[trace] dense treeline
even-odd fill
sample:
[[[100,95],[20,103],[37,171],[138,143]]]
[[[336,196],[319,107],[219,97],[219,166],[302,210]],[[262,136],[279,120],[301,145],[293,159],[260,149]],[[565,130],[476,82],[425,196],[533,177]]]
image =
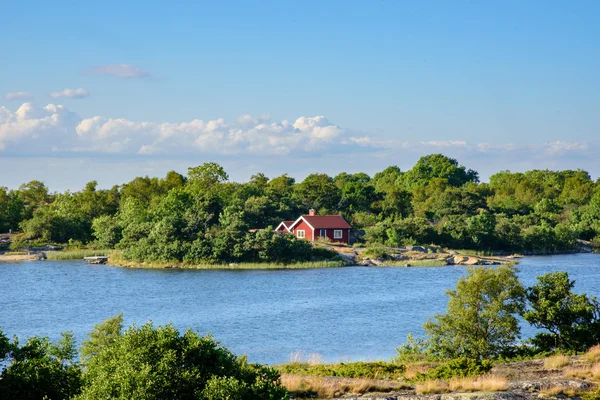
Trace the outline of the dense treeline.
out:
[[[320,214],[341,213],[356,228],[365,232],[362,240],[368,243],[392,246],[433,243],[447,247],[464,249],[548,252],[576,249],[576,239],[600,241],[600,183],[593,181],[587,172],[535,170],[522,173],[501,172],[492,176],[489,183],[480,183],[477,172],[463,167],[455,160],[438,153],[421,158],[413,168],[405,172],[393,165],[371,177],[363,173],[341,173],[333,177],[323,174],[310,174],[301,183],[286,175],[270,179],[262,174],[255,175],[246,183],[229,182],[226,172],[218,164],[208,163],[188,170],[187,177],[172,171],[163,178],[139,177],[121,186],[100,191],[92,181],[82,191],[51,194],[42,182],[32,181],[16,190],[0,189],[0,231],[22,230],[28,240],[42,242],[94,244],[104,248],[121,248],[126,258],[142,261],[230,262],[247,261],[265,261],[286,262],[314,259],[328,254],[315,254],[311,247],[286,235],[274,235],[269,230],[249,231],[275,226],[282,220],[291,220],[315,207]]]

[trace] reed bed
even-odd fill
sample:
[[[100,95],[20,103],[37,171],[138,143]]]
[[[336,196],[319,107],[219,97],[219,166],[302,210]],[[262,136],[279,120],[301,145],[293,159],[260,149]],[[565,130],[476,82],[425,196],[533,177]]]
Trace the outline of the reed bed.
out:
[[[183,269],[206,270],[239,270],[298,269],[327,268],[336,268],[346,266],[345,262],[340,260],[301,262],[288,264],[276,263],[221,263],[212,264],[208,263],[196,264],[192,264],[174,261],[170,262],[139,262],[126,260],[121,257],[119,253],[115,252],[110,255],[109,264],[117,266],[132,268],[163,269]]]
[[[46,256],[48,260],[81,260],[85,257],[100,256],[110,256],[113,251],[111,250],[74,250],[70,251],[68,250],[66,251],[51,251],[45,252]]]

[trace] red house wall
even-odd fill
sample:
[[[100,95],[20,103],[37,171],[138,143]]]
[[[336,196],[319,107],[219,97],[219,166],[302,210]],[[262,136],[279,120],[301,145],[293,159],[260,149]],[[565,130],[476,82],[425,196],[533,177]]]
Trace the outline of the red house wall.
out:
[[[305,239],[311,241],[313,240],[313,232],[311,227],[304,221],[300,221],[294,228],[294,234],[298,239],[297,232],[299,230],[304,230],[305,232]]]
[[[342,229],[342,238],[340,239],[335,239],[334,236],[334,229],[326,229],[326,236],[329,240],[333,242],[344,243],[348,244],[349,242],[349,229]],[[315,238],[321,237],[320,234],[320,229],[315,229]]]
[[[284,226],[282,224],[277,230],[277,231],[282,232],[288,232]]]

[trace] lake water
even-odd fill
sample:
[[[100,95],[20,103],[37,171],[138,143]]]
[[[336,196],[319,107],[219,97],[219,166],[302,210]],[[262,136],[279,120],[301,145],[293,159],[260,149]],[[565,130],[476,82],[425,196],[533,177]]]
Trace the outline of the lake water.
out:
[[[182,329],[191,328],[203,334],[210,333],[237,354],[246,353],[252,362],[277,363],[288,361],[292,352],[317,353],[329,361],[389,359],[410,331],[418,335],[423,333],[421,326],[432,314],[445,311],[446,299],[444,291],[455,286],[456,282],[465,272],[465,267],[395,268],[352,267],[332,269],[231,271],[158,270],[128,269],[99,265],[89,265],[80,261],[43,261],[39,262],[0,263],[0,325],[6,334],[19,336],[44,335],[57,338],[62,331],[72,330],[80,343],[92,326],[117,313],[123,312],[126,325],[151,320],[158,324],[172,323]],[[567,271],[576,282],[576,289],[600,297],[600,255],[576,254],[523,259],[520,265],[522,282],[527,285],[532,284],[538,275],[557,270]],[[532,334],[531,328],[524,326],[523,334]]]

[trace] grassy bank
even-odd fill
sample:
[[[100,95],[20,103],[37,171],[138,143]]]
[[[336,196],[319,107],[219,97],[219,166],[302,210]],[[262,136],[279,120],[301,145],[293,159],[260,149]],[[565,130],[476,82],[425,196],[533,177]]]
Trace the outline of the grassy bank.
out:
[[[123,259],[119,252],[114,252],[110,255],[109,264],[122,267],[135,268],[161,269],[170,268],[185,269],[208,270],[230,270],[281,269],[301,269],[324,268],[334,268],[346,266],[345,262],[341,260],[303,262],[289,264],[273,263],[218,263],[212,264],[208,263],[198,264],[194,264],[179,262],[136,262]]]
[[[114,251],[110,250],[64,250],[62,251],[51,251],[45,252],[46,256],[48,260],[80,260],[85,257],[98,256],[108,256]]]

